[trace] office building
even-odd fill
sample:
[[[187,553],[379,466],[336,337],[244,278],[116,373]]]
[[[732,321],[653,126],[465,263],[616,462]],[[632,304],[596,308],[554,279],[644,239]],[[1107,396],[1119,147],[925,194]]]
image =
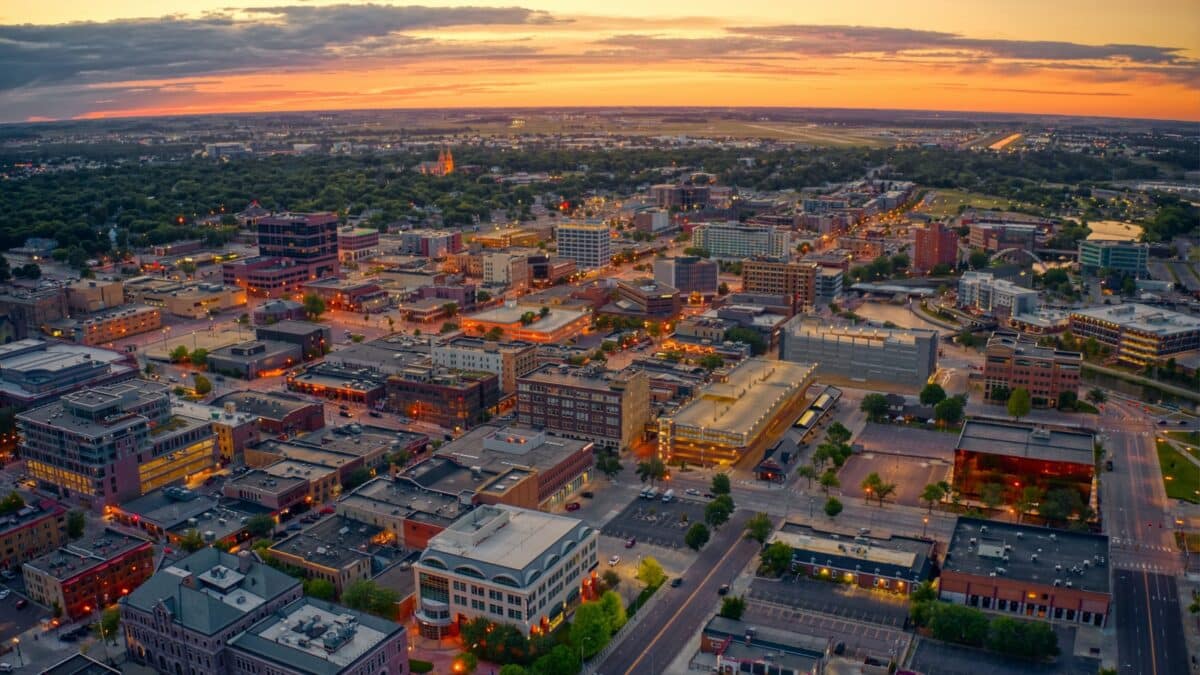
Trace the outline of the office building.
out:
[[[338,254],[338,215],[333,213],[316,213],[312,214],[285,214],[265,217],[257,221],[259,256],[224,264],[223,278],[225,285],[236,285],[246,289],[250,295],[275,298],[298,293],[304,283],[329,276],[336,276],[340,269]]]
[[[657,206],[662,209],[692,210],[704,207],[708,204],[711,189],[709,185],[694,185],[690,183],[680,183],[678,184],[660,184],[651,186],[650,195]]]
[[[265,326],[261,326],[255,329],[255,337],[259,340],[280,342],[294,345],[300,348],[303,360],[309,360],[321,357],[332,350],[333,338],[331,328],[327,325],[307,321],[283,320]]]
[[[390,543],[393,539],[391,533],[377,526],[340,515],[327,517],[291,536],[272,544],[268,553],[285,564],[304,570],[305,576],[311,579],[321,579],[331,582],[340,598],[348,587],[358,581],[371,579],[372,573],[372,556],[376,547]]]
[[[343,401],[361,404],[373,409],[377,408],[386,397],[386,383],[387,373],[371,368],[349,368],[326,362],[315,363],[299,373],[292,372],[287,375],[287,389],[338,401]]]
[[[1017,333],[996,332],[989,339],[985,350],[984,379],[984,400],[991,400],[1001,395],[997,402],[1004,403],[1007,399],[1007,392],[1017,388],[1023,388],[1030,392],[1034,407],[1056,407],[1062,395],[1066,392],[1076,397],[1080,385],[1082,366],[1082,353],[1041,347],[1034,340],[1020,337]]]
[[[522,290],[528,287],[530,282],[529,257],[528,253],[517,253],[505,251],[486,253],[482,256],[482,277],[484,285],[503,287],[513,290]]]
[[[541,238],[538,232],[516,228],[506,228],[477,233],[472,241],[487,249],[506,249],[512,247],[536,247]]]
[[[321,429],[324,425],[324,406],[285,393],[249,391],[235,391],[212,400],[212,405],[236,412],[249,414],[256,418],[259,426],[264,432],[274,435],[281,434],[292,434]]]
[[[678,289],[680,293],[686,296],[697,295],[708,298],[715,296],[719,287],[718,274],[719,270],[716,262],[696,256],[684,256],[682,257],[655,259],[653,267],[655,281]]]
[[[1054,429],[1028,424],[973,418],[965,421],[956,446],[952,484],[965,499],[979,499],[984,483],[996,483],[1004,487],[1006,504],[1016,503],[1024,487],[1037,486],[1043,491],[1065,487],[1078,489],[1085,505],[1092,500],[1095,473],[1094,436],[1090,431],[1071,429]]]
[[[0,320],[0,330],[4,330],[7,326],[11,326],[12,339],[21,340],[41,335],[48,324],[67,317],[69,312],[66,301],[66,292],[62,286],[56,286],[33,289],[11,286],[4,286],[0,291]]]
[[[458,231],[450,231],[424,229],[401,232],[399,251],[402,255],[411,255],[440,259],[463,251],[462,233]]]
[[[175,413],[181,416],[207,423],[211,425],[216,436],[220,461],[226,464],[241,459],[244,449],[259,440],[260,434],[257,418],[245,412],[238,412],[233,404],[222,407],[191,401],[177,399],[173,404]]]
[[[619,278],[616,283],[616,298],[599,309],[597,314],[654,322],[676,319],[682,307],[682,300],[678,289],[650,278],[642,278],[629,281]]]
[[[576,273],[578,267],[575,261],[561,256],[533,255],[528,258],[529,270],[531,281],[540,285],[550,285],[571,277]]]
[[[579,269],[586,270],[604,268],[611,264],[612,252],[612,235],[608,225],[602,223],[571,222],[559,224],[556,229],[557,255],[574,261]]]
[[[713,258],[724,259],[741,259],[759,256],[765,256],[775,258],[785,258],[790,255],[790,235],[789,231],[772,228],[744,225],[737,222],[714,222],[697,224],[692,231],[692,246],[706,250]]]
[[[667,463],[680,461],[703,466],[731,466],[744,460],[757,463],[772,437],[769,431],[783,419],[785,425],[801,414],[806,392],[813,379],[814,365],[751,358],[720,374],[694,398],[673,412],[662,415],[658,421],[658,449],[660,458]]]
[[[43,556],[24,563],[22,570],[27,594],[32,600],[47,607],[60,607],[68,620],[79,620],[118,601],[140,585],[153,574],[154,566],[154,552],[151,542],[107,529],[94,539],[85,538],[63,546]]]
[[[815,283],[816,305],[821,308],[833,303],[840,302],[843,290],[844,280],[844,274],[841,269],[829,267],[818,267]]]
[[[786,258],[778,259],[758,257],[743,261],[742,267],[743,292],[777,295],[785,295],[792,299],[793,312],[810,311],[816,303],[816,284],[821,268],[814,263],[801,261],[793,262]]]
[[[630,448],[641,436],[650,413],[648,376],[639,370],[609,371],[597,366],[576,367],[546,365],[518,379],[517,418],[522,425],[548,429],[562,436],[595,442],[600,447],[615,450]]]
[[[309,494],[308,481],[302,476],[284,474],[278,475],[257,469],[252,469],[240,474],[226,479],[222,486],[222,493],[228,498],[242,500],[265,508],[276,514],[287,512],[293,508],[305,504]]]
[[[22,437],[21,454],[26,460],[28,473],[44,486],[96,508],[141,495],[163,486],[185,481],[189,477],[215,467],[217,459],[216,440],[210,424],[174,414],[166,386],[140,379],[66,394],[58,401],[18,414],[17,421]]]
[[[668,210],[660,208],[646,208],[636,212],[633,216],[632,223],[636,230],[656,236],[671,231],[674,227]]]
[[[388,292],[380,285],[372,281],[354,281],[336,278],[324,278],[302,283],[302,290],[305,295],[315,295],[323,300],[328,308],[362,314],[382,312],[389,308],[391,301]]]
[[[136,378],[139,372],[138,366],[130,355],[100,348],[34,339],[24,339],[0,345],[0,405],[21,408],[29,408],[55,399],[71,391]]]
[[[45,328],[47,334],[79,344],[94,346],[106,344],[132,336],[156,330],[161,327],[161,310],[143,305],[126,305],[94,313],[59,320],[48,323]]]
[[[234,670],[228,642],[259,622],[270,617],[303,597],[301,581],[257,561],[249,550],[233,555],[207,546],[179,561],[169,563],[120,601],[121,629],[125,632],[126,657],[162,673],[193,673],[197,675],[223,675]]]
[[[275,299],[262,303],[255,308],[252,315],[253,322],[257,325],[266,325],[287,320],[303,320],[307,318],[307,313],[302,303],[296,301],[284,299]]]
[[[1026,620],[1033,619],[1103,627],[1107,625],[1111,606],[1110,570],[1108,566],[1109,538],[1104,535],[964,517],[959,517],[945,554],[938,589],[941,600]]]
[[[97,312],[122,306],[125,302],[123,282],[116,280],[81,279],[66,286],[66,300],[69,311],[83,313]]]
[[[401,624],[310,597],[304,597],[263,619],[235,637],[229,643],[227,661],[231,675],[409,675],[409,661],[407,631]]]
[[[877,537],[864,534],[849,542],[845,536],[819,530],[807,525],[787,522],[771,536],[769,543],[783,542],[793,550],[791,570],[821,579],[849,584],[863,588],[907,596],[919,587],[921,583],[932,578],[935,565],[935,543],[929,539],[896,535]]]
[[[435,639],[456,633],[460,623],[480,617],[517,626],[526,634],[546,632],[562,623],[569,608],[582,598],[593,597],[596,582],[598,532],[578,519],[505,506],[481,506],[467,513],[432,539],[413,568],[418,588],[416,620],[422,636]]]
[[[397,547],[414,550],[425,549],[432,538],[455,522],[463,514],[474,507],[470,495],[450,494],[423,487],[411,478],[403,476],[378,476],[340,498],[335,505],[338,514],[386,530]]]
[[[289,368],[302,362],[304,357],[301,348],[294,344],[269,340],[253,340],[214,349],[207,354],[207,366],[212,372],[244,379],[251,379],[281,375]]]
[[[0,521],[0,568],[11,569],[31,559],[43,555],[67,542],[66,525],[67,508],[53,500],[19,493],[27,504]]]
[[[394,412],[424,422],[430,422],[448,429],[468,429],[482,422],[499,403],[499,376],[485,371],[459,371],[435,367],[413,367],[386,380],[387,407]]]
[[[590,326],[591,316],[590,312],[564,307],[549,307],[547,312],[543,315],[540,307],[520,304],[510,301],[501,306],[461,317],[460,326],[465,335],[482,337],[497,330],[501,340],[528,342],[538,344],[563,343],[584,333]]]
[[[862,382],[884,387],[899,385],[910,388],[921,388],[937,370],[938,343],[936,331],[920,329],[893,329],[865,326],[838,326],[816,318],[797,316],[785,323],[780,340],[780,358],[787,361],[816,364],[816,375],[823,379],[833,378],[843,381]]]
[[[974,222],[969,225],[968,242],[971,248],[980,249],[992,253],[1010,249],[1021,249],[1029,251],[1033,251],[1036,245],[1039,228],[1036,224],[1007,222]]]
[[[1006,279],[998,279],[990,272],[966,271],[958,281],[958,307],[973,309],[986,314],[1007,316],[1036,313],[1040,305],[1038,292],[1029,288],[1022,287]]]
[[[506,395],[516,392],[517,378],[527,374],[537,368],[536,346],[531,343],[517,342],[494,342],[475,338],[459,337],[433,346],[431,353],[433,365],[456,370],[488,372],[499,376],[501,393]]]
[[[956,231],[940,222],[935,222],[915,230],[914,234],[913,267],[916,271],[928,272],[938,266],[942,265],[953,268],[957,266],[959,237]]]
[[[1149,278],[1148,262],[1149,258],[1149,244],[1130,241],[1097,240],[1085,239],[1078,242],[1078,257],[1081,268],[1085,273],[1096,274],[1103,270],[1133,276],[1139,279]]]
[[[339,230],[337,235],[339,260],[344,264],[349,263],[353,264],[376,257],[379,253],[379,230],[371,228],[362,228],[348,227]]]
[[[1165,360],[1174,354],[1200,348],[1200,318],[1142,304],[1125,304],[1116,306],[1106,306],[1072,311],[1069,318],[1069,329],[1079,339],[1095,338],[1100,344],[1109,347],[1121,362],[1139,367]]]

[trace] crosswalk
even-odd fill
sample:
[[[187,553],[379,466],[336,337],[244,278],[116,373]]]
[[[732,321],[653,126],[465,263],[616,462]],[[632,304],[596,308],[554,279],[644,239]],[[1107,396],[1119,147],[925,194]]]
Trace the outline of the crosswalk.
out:
[[[1152,552],[1159,552],[1178,553],[1179,551],[1177,547],[1162,545],[1148,545],[1139,543],[1138,541],[1130,538],[1123,538],[1114,536],[1110,538],[1110,544],[1129,550],[1134,550]]]

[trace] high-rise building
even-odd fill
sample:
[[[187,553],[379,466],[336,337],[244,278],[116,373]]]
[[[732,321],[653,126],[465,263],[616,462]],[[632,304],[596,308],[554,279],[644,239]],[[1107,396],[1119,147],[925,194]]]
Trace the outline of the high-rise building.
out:
[[[557,251],[558,256],[574,260],[580,269],[596,269],[608,266],[611,261],[611,233],[609,227],[603,223],[572,222],[559,224],[556,231]]]
[[[217,459],[217,445],[212,426],[206,422],[174,414],[166,385],[140,380],[131,381],[69,393],[54,402],[18,415],[17,422],[22,437],[21,454],[26,460],[28,473],[43,485],[95,507],[131,499],[160,487],[183,481],[187,478],[215,466]]]
[[[922,228],[917,229],[914,236],[914,246],[913,265],[914,269],[926,272],[939,265],[954,267],[957,261],[958,249],[958,233],[940,222],[935,222]]]
[[[785,258],[779,259],[759,257],[743,261],[742,268],[743,291],[747,293],[759,293],[775,295],[785,295],[792,299],[794,312],[810,310],[816,302],[816,281],[820,268],[816,263],[802,261],[796,262],[790,261]]]
[[[745,225],[737,222],[699,223],[692,231],[692,246],[707,250],[713,258],[739,259],[757,256],[766,256],[774,258],[786,258],[790,253],[790,232],[776,228]]]
[[[1033,340],[1020,337],[1017,333],[997,331],[987,342],[984,370],[984,396],[986,400],[994,400],[994,396],[1020,387],[1030,392],[1033,405],[1037,407],[1056,407],[1063,393],[1077,394],[1081,376],[1082,357],[1081,353],[1041,347]]]
[[[337,275],[340,269],[338,242],[338,216],[334,213],[313,213],[309,214],[287,214],[265,217],[257,222],[259,256],[224,264],[223,278],[225,285],[235,285],[245,288],[252,296],[279,297],[298,292],[304,282]]]
[[[595,366],[581,367],[546,365],[518,379],[518,419],[523,425],[549,429],[563,436],[594,441],[598,446],[616,450],[629,447],[640,437],[650,413],[648,376],[640,370],[610,371]]]
[[[654,279],[659,282],[676,288],[684,295],[698,294],[707,297],[716,295],[719,285],[719,270],[716,262],[696,256],[684,256],[680,257],[656,259],[654,263]]]
[[[1082,240],[1078,245],[1078,256],[1081,267],[1085,272],[1094,274],[1103,269],[1130,275],[1139,278],[1146,278],[1149,274],[1148,266],[1149,244],[1129,241]]]

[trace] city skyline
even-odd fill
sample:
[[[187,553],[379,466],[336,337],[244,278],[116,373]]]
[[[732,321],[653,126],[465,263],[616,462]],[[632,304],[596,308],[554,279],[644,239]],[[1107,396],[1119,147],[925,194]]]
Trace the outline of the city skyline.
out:
[[[1046,9],[1026,0],[1005,6],[951,4],[935,0],[901,6],[871,1],[821,8],[800,6],[781,13],[772,3],[751,0],[731,9],[711,3],[608,3],[602,8],[571,2],[543,2],[415,5],[243,2],[236,9],[217,1],[162,3],[142,1],[89,3],[70,1],[50,5],[0,8],[0,91],[0,122],[129,116],[383,108],[665,106],[810,107],[939,110],[1200,120],[1200,7],[1175,0],[1090,4],[1069,1]]]

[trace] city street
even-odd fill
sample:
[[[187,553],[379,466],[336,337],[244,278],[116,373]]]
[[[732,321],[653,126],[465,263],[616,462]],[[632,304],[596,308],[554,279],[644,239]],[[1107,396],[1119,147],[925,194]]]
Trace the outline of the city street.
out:
[[[1119,674],[1124,675],[1182,675],[1190,672],[1187,650],[1182,627],[1176,579],[1167,575],[1117,569],[1114,578],[1114,598],[1118,631]]]

